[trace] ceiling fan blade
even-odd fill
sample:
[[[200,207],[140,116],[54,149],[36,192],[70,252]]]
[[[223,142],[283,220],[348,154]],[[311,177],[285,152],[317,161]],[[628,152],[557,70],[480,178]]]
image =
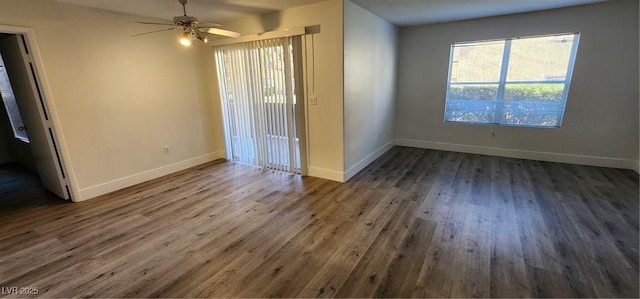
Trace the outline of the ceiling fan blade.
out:
[[[173,28],[169,28],[158,30],[142,33],[132,35],[132,37],[134,37],[149,34],[161,32],[166,31],[174,30],[176,29],[174,26]]]
[[[216,28],[202,28],[201,27],[202,31],[212,34],[224,36],[229,37],[239,37],[241,34],[237,32],[227,30]]]
[[[176,24],[172,23],[165,23],[153,22],[137,21],[135,22],[140,24],[157,25],[164,25],[173,26]]]
[[[200,27],[205,27],[209,28],[214,27],[222,27],[223,25],[218,23],[212,22],[199,22]]]

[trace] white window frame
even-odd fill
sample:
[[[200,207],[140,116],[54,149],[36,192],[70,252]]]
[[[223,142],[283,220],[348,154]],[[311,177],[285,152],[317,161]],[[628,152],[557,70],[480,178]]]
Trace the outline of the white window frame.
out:
[[[580,32],[570,32],[568,33],[561,33],[544,35],[519,37],[489,40],[483,40],[452,43],[450,47],[450,54],[448,71],[444,113],[443,115],[445,123],[475,124],[541,128],[561,128],[566,107],[568,93],[572,77],[580,36]],[[563,35],[574,35],[571,52],[567,68],[567,72],[564,80],[528,81],[506,81],[509,64],[511,45],[512,40],[557,36]],[[500,123],[504,106],[504,93],[506,84],[564,84],[562,99],[562,112],[559,117],[557,126],[528,125]],[[451,82],[452,70],[454,54],[454,47],[457,45],[462,45],[492,42],[493,41],[503,41],[505,42],[500,73],[499,81],[475,82]],[[449,94],[451,85],[498,85],[498,90],[496,96],[496,102],[492,122],[475,122],[451,121],[446,119],[447,111],[447,105],[449,98]]]

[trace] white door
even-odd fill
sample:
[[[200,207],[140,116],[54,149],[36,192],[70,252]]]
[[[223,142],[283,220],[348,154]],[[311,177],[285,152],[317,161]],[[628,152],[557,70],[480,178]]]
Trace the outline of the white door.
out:
[[[19,34],[0,40],[0,50],[16,100],[21,116],[27,129],[27,133],[37,169],[44,188],[65,199],[70,199],[66,181],[55,143],[54,137],[43,100],[41,97],[42,93],[38,89],[37,78],[29,55],[25,48],[26,44]]]

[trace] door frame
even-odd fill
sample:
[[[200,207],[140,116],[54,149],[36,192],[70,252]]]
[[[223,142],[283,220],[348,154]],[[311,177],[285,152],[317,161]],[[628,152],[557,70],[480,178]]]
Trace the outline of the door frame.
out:
[[[61,124],[55,106],[50,86],[44,70],[44,66],[33,28],[0,24],[0,33],[14,34],[24,36],[31,58],[36,78],[37,78],[44,105],[50,120],[50,124],[43,124],[51,127],[53,133],[53,137],[58,153],[60,163],[66,175],[70,196],[73,201],[81,200],[76,179],[70,162],[71,160],[66,144],[63,132],[61,130]]]

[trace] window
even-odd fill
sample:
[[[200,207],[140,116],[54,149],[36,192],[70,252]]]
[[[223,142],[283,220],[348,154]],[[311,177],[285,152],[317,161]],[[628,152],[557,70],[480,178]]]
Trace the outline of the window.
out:
[[[445,110],[445,121],[450,122],[500,124],[504,125],[541,127],[560,127],[563,116],[579,39],[579,33],[475,42],[454,43],[451,47],[448,85]]]
[[[29,141],[27,133],[18,109],[16,101],[3,60],[0,54],[0,96],[5,106],[14,134],[15,138],[28,143]]]

